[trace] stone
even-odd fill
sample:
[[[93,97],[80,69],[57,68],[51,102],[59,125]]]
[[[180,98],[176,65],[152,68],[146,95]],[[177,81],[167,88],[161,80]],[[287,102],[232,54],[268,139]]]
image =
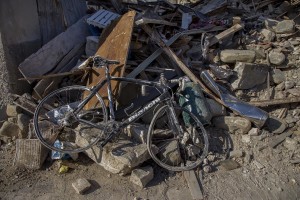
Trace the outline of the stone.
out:
[[[267,29],[262,29],[261,34],[264,36],[265,40],[265,41],[272,42],[275,38],[276,34],[275,36],[275,33]]]
[[[275,87],[275,91],[283,91],[285,88],[285,82],[283,82],[279,84]]]
[[[283,145],[285,147],[289,150],[296,150],[298,146],[298,141],[289,137],[287,137],[284,142]]]
[[[235,66],[234,71],[237,72],[237,79],[231,82],[233,89],[249,89],[261,84],[264,83],[267,77],[268,71],[268,67],[267,67],[260,65],[248,63],[237,62]]]
[[[234,151],[230,151],[229,156],[231,158],[238,158],[243,157],[244,153],[243,150],[232,150]]]
[[[257,128],[252,128],[248,133],[248,135],[253,136],[258,136],[260,134],[260,130]]]
[[[233,160],[229,159],[222,161],[219,163],[222,168],[227,171],[235,169],[240,167],[240,164],[237,162]]]
[[[87,179],[83,178],[80,178],[78,179],[74,182],[72,184],[73,187],[78,194],[84,194],[87,190],[91,188],[92,185],[90,183]]]
[[[178,146],[177,141],[174,140],[174,141],[162,143],[160,147],[159,145],[158,148],[161,149],[162,145],[164,148],[159,152],[158,153],[158,157],[159,155],[162,161],[163,159],[165,163],[170,165],[174,165],[174,163],[181,163],[182,158],[181,157],[180,152],[178,150]]]
[[[148,127],[143,124],[131,124],[127,126],[126,129],[128,136],[135,139],[137,142],[146,144],[147,140]]]
[[[295,30],[295,22],[292,20],[284,20],[280,22],[278,22],[278,23],[274,29],[276,33],[281,34],[289,33],[293,33]]]
[[[212,121],[215,126],[215,127],[223,129],[228,131],[231,133],[237,133],[244,134],[248,133],[251,128],[251,122],[247,119],[241,117],[229,116],[224,116],[220,117],[214,117]]]
[[[207,165],[203,167],[203,171],[206,173],[208,173],[212,172],[212,167],[209,165]]]
[[[153,179],[154,175],[153,168],[151,166],[147,166],[147,167],[138,168],[133,170],[131,174],[130,181],[139,186],[142,188],[143,188]]]
[[[99,47],[99,36],[88,36],[86,39],[86,44],[85,51],[87,56],[94,56],[97,51]]]
[[[109,143],[102,149],[96,145],[89,149],[84,152],[89,157],[99,165],[108,171],[115,174],[124,175],[128,174],[136,167],[145,161],[151,158],[148,151],[146,144],[137,144],[130,141],[124,139],[119,141],[116,143]],[[87,140],[79,134],[76,137],[76,144],[80,147],[85,147],[87,144]],[[157,147],[153,145],[153,152],[158,151]]]
[[[18,114],[17,119],[17,124],[19,127],[21,131],[22,138],[27,138],[29,130],[30,118],[30,117],[24,114]]]
[[[274,99],[282,99],[286,98],[286,92],[282,91],[277,91],[276,93],[275,91]]]
[[[221,116],[225,116],[226,114],[226,108],[216,101],[212,99],[207,98],[206,100],[210,111],[213,118],[214,117]]]
[[[269,117],[266,122],[266,125],[270,132],[274,134],[280,134],[284,132],[287,127],[287,126],[286,122],[281,119],[274,117]]]
[[[220,54],[220,58],[222,62],[229,63],[244,62],[251,63],[255,61],[255,55],[256,57],[255,51],[249,50],[222,50]]]
[[[0,130],[0,135],[2,136],[6,136],[11,138],[16,137],[18,137],[20,133],[20,130],[17,124],[6,121],[5,121],[2,126]]]
[[[288,93],[296,97],[300,97],[300,89],[298,88],[291,88],[293,89],[288,89],[287,92]]]
[[[285,75],[285,73],[279,69],[275,69],[273,70],[271,75],[272,75],[273,82],[276,84],[279,84],[285,81],[286,80]]]
[[[251,136],[249,135],[242,135],[242,138],[241,139],[243,143],[251,143]]]
[[[18,114],[21,113],[21,108],[13,104],[8,104],[6,109],[6,113],[8,117],[17,117]]]
[[[283,64],[286,58],[284,54],[282,52],[278,52],[273,50],[269,53],[269,59],[270,63],[275,65],[279,65]]]

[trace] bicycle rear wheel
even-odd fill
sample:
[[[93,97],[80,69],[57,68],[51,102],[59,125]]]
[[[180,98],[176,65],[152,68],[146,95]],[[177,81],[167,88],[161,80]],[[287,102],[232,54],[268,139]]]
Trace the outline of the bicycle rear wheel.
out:
[[[37,107],[34,116],[34,126],[36,134],[41,143],[51,150],[67,153],[72,153],[81,152],[89,148],[98,142],[104,131],[94,128],[92,128],[78,119],[81,119],[87,122],[91,122],[99,125],[107,123],[107,114],[105,105],[103,100],[98,94],[93,98],[98,98],[93,105],[89,101],[89,106],[86,106],[79,111],[76,115],[73,112],[87,95],[88,96],[91,92],[87,87],[81,86],[69,86],[54,91],[41,100],[41,101]],[[57,140],[63,146],[57,146]],[[80,141],[80,146],[77,145],[78,141]]]
[[[208,136],[203,126],[196,116],[184,108],[178,107],[174,107],[174,113],[171,106],[166,105],[159,109],[154,116],[150,125],[147,138],[147,144],[148,150],[153,160],[159,165],[167,170],[176,171],[184,171],[193,169],[200,165],[203,160],[207,155],[208,151]],[[154,144],[157,148],[153,148]]]

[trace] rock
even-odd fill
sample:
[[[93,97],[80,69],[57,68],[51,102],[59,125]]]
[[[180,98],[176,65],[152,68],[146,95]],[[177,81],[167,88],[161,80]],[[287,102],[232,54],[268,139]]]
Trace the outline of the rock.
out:
[[[287,124],[281,119],[274,117],[269,117],[266,122],[266,125],[271,133],[276,134],[280,134],[284,132],[287,127]]]
[[[285,148],[286,147],[288,150],[296,150],[298,146],[298,141],[289,137],[287,137],[284,142],[283,144]]]
[[[86,44],[85,51],[87,56],[94,56],[97,51],[99,47],[99,36],[88,36],[86,39]]]
[[[209,165],[207,165],[203,167],[203,171],[206,173],[208,173],[212,172],[212,167]]]
[[[251,161],[253,157],[253,155],[252,151],[246,151],[245,154],[244,160],[245,164],[249,164]]]
[[[251,141],[251,136],[249,135],[242,135],[242,138],[241,139],[243,143],[250,143]]]
[[[223,116],[227,115],[226,114],[226,110],[224,106],[223,106],[219,103],[212,99],[207,98],[206,101],[207,99],[208,106],[211,113],[212,117]]]
[[[214,162],[216,159],[216,155],[212,154],[208,154],[210,155],[207,155],[207,158],[209,162]]]
[[[274,30],[275,30],[276,33],[281,34],[289,33],[293,33],[295,29],[295,22],[292,20],[284,20],[280,22],[276,25],[276,26]]]
[[[252,128],[248,133],[248,135],[253,136],[258,136],[260,132],[261,131],[257,128]]]
[[[148,167],[137,168],[139,169],[134,169],[131,174],[130,181],[139,186],[142,188],[143,188],[153,179],[154,175],[153,168],[150,166],[146,166]]]
[[[18,114],[21,113],[21,108],[13,104],[8,104],[6,109],[6,113],[8,117],[17,117]]]
[[[81,178],[79,179],[77,179],[76,182],[72,183],[72,185],[75,190],[78,194],[84,194],[84,192],[86,192],[90,187],[91,189],[91,185],[87,179]]]
[[[0,135],[2,136],[6,136],[11,138],[16,137],[18,137],[20,133],[20,130],[17,124],[12,123],[7,121],[5,121],[2,126],[0,130]]]
[[[300,89],[298,88],[294,88],[292,89],[288,89],[287,92],[288,93],[296,97],[300,97]]]
[[[259,169],[263,169],[264,167],[264,165],[263,165],[257,161],[255,160],[253,160],[253,164]]]
[[[161,144],[161,146],[159,146],[157,147],[160,149],[162,145],[164,147],[158,154],[161,158],[161,160],[164,160],[164,162],[170,165],[174,165],[174,163],[180,163],[182,159],[178,150],[178,146],[177,141],[173,141],[169,142],[166,142]]]
[[[267,29],[262,29],[261,34],[264,36],[265,40],[265,41],[272,42],[275,38],[276,34],[275,36],[275,33]]]
[[[229,159],[222,161],[219,163],[222,168],[227,171],[235,169],[240,167],[239,163],[233,160]]]
[[[275,88],[276,91],[281,91],[285,89],[285,82],[281,82],[283,83],[278,84]]]
[[[286,80],[285,77],[285,73],[279,69],[274,69],[272,73],[272,78],[275,84],[279,84],[285,81]]]
[[[131,124],[127,126],[126,129],[128,136],[135,139],[137,142],[146,144],[147,140],[148,127],[147,127],[143,124]]]
[[[247,119],[241,117],[227,116],[224,116],[220,117],[216,117],[212,120],[214,125],[218,128],[220,128],[228,131],[231,133],[239,133],[244,134],[248,133],[251,128],[251,122]]]
[[[230,151],[229,156],[231,158],[236,158],[243,157],[244,153],[242,150],[233,150],[235,151]]]
[[[286,98],[286,92],[282,91],[277,91],[276,93],[275,91],[274,99],[282,99]]]
[[[18,114],[17,119],[17,123],[21,131],[22,137],[23,138],[27,138],[29,130],[30,118],[30,117],[24,114]]]
[[[251,63],[255,61],[255,51],[249,50],[222,50],[220,54],[220,58],[222,62],[229,63],[244,62]]]
[[[285,59],[286,59],[284,54],[283,53],[272,50],[269,54],[269,59],[270,63],[277,65],[280,65],[284,63]]]
[[[253,64],[247,63],[237,62],[234,69],[237,73],[237,79],[235,80],[231,83],[234,90],[235,89],[249,89],[261,84],[264,83],[267,77],[268,72],[268,68],[264,66]]]
[[[93,160],[98,164],[108,171],[115,174],[125,175],[131,172],[137,166],[150,158],[146,144],[136,144],[130,141],[126,140],[121,140],[116,143],[108,143],[103,149],[103,151],[96,145],[89,149],[84,152]],[[87,142],[85,138],[84,138],[78,134],[76,137],[76,144],[81,147],[86,146]],[[153,146],[153,151],[158,151],[157,147]]]

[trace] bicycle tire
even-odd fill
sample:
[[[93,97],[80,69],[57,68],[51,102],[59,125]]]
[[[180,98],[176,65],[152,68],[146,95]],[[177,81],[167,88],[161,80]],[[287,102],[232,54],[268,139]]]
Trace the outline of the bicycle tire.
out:
[[[91,93],[90,89],[84,86],[67,86],[53,91],[40,101],[35,111],[33,120],[35,132],[37,137],[43,145],[51,150],[66,153],[78,153],[90,148],[100,140],[99,136],[101,131],[86,133],[91,130],[89,126],[85,125],[77,120],[78,115],[72,119],[72,123],[68,124],[62,123],[68,113],[72,113],[72,110],[81,102],[83,98]],[[107,123],[107,112],[104,101],[98,93],[94,96],[98,99],[93,106],[89,105],[89,107],[85,106],[78,114],[82,115],[87,121]],[[84,138],[79,141],[84,141],[80,147],[76,146],[76,141],[80,137]],[[55,146],[55,140],[59,140],[64,147]]]
[[[167,104],[158,110],[154,115],[148,130],[147,141],[147,147],[150,155],[155,162],[160,166],[171,171],[185,171],[193,169],[200,165],[208,153],[208,136],[202,124],[196,116],[185,108],[177,107],[173,107],[177,116],[178,122],[181,130],[177,129],[175,124],[176,122],[170,113],[171,109]],[[189,137],[185,144],[182,144],[184,139],[184,135]],[[177,133],[183,130],[186,133]],[[175,147],[173,151],[171,146]],[[195,156],[190,154],[195,153]],[[193,148],[195,152],[192,152]],[[153,147],[154,144],[156,148]],[[162,152],[164,150],[167,152]]]

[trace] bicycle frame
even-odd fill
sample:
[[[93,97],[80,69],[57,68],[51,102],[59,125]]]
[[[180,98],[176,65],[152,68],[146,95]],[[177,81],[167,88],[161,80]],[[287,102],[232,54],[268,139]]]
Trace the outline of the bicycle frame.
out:
[[[169,92],[167,87],[163,87],[159,82],[156,82],[144,80],[130,78],[118,77],[111,76],[108,70],[108,67],[104,67],[106,68],[106,74],[105,72],[106,79],[100,82],[95,86],[91,87],[91,92],[78,106],[73,112],[74,114],[78,114],[81,109],[93,98],[100,89],[101,88],[107,83],[107,86],[110,116],[110,120],[115,120],[115,111],[113,107],[113,101],[111,85],[111,80],[122,82],[134,83],[135,84],[151,86],[160,88],[163,92],[160,96],[156,98],[132,114],[125,120],[121,123],[121,127],[124,127],[135,121],[135,120],[139,118],[153,107],[159,103],[160,102],[171,98],[171,96]],[[81,122],[87,124],[96,128],[103,129],[104,127],[82,119],[77,119]],[[171,102],[167,101],[167,105],[169,103],[171,107]]]

